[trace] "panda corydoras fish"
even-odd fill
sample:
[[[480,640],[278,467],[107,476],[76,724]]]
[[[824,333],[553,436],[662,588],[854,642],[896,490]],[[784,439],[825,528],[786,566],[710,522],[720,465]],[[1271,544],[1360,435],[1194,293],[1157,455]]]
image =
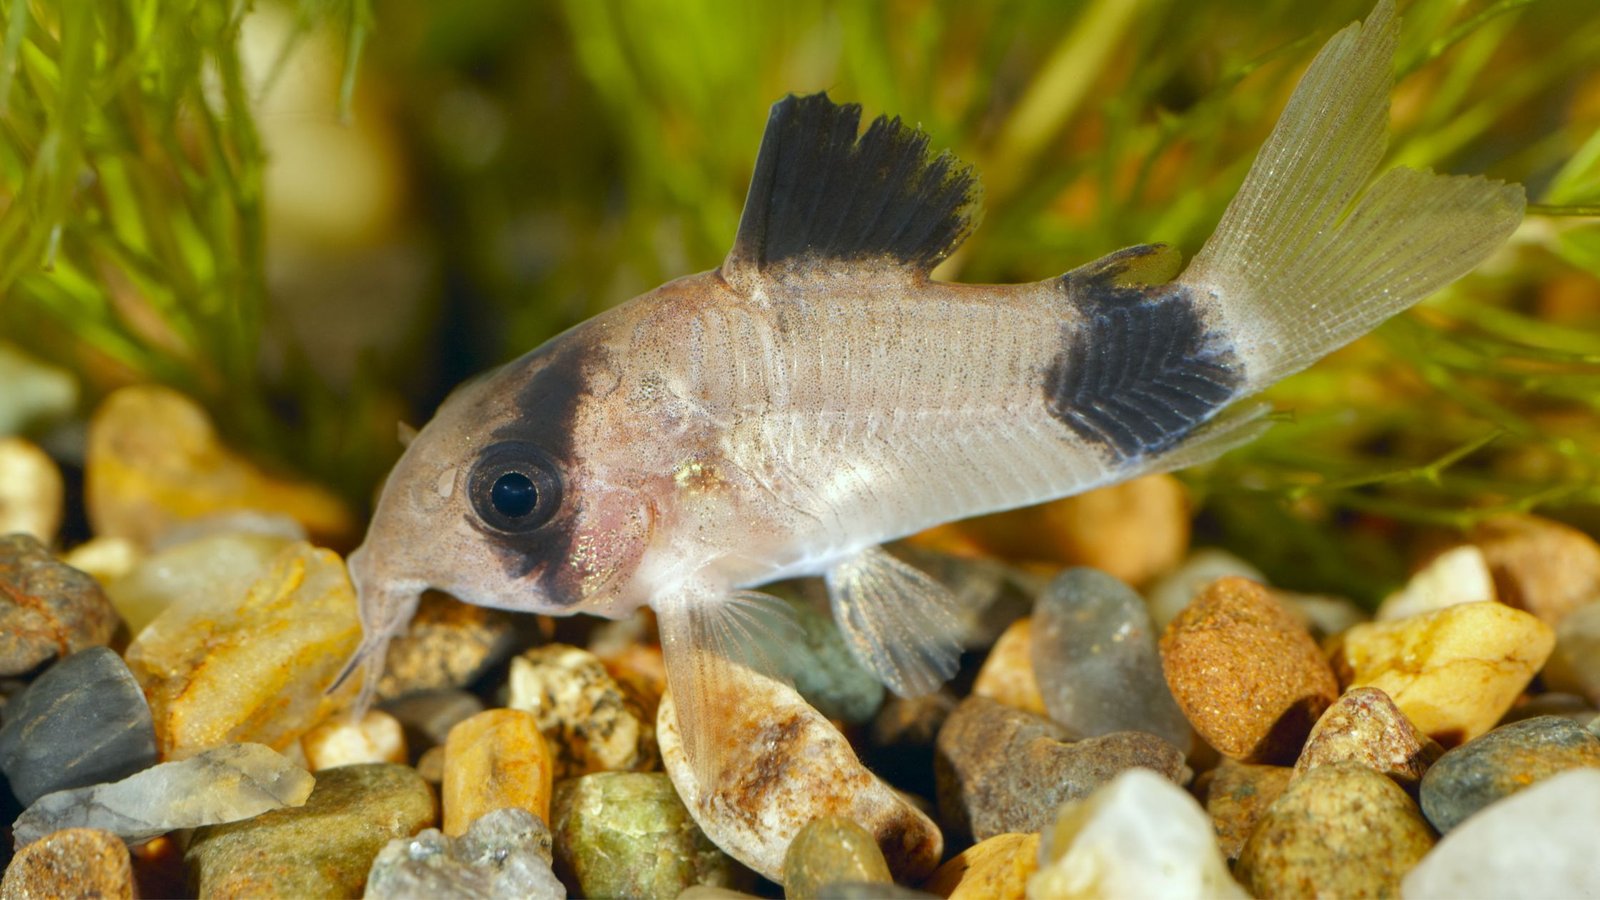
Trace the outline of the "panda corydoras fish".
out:
[[[387,479],[363,546],[349,558],[366,639],[355,658],[373,684],[389,638],[404,630],[424,589],[441,589],[470,604],[555,615],[625,616],[645,604],[654,609],[684,748],[701,780],[715,778],[729,749],[716,727],[722,709],[734,703],[753,631],[782,624],[761,584],[798,576],[824,576],[835,619],[857,659],[900,695],[929,692],[954,672],[960,647],[951,593],[880,545],[942,522],[1032,504],[1208,460],[1262,432],[1264,405],[1240,402],[1309,365],[1471,270],[1508,238],[1523,216],[1520,186],[1396,167],[1374,177],[1385,151],[1397,18],[1386,0],[1365,21],[1336,33],[1310,65],[1215,231],[1186,267],[1166,245],[1134,246],[1037,283],[991,285],[938,282],[929,273],[976,227],[980,192],[975,172],[897,119],[877,118],[862,133],[859,108],[818,95],[785,97],[771,108],[734,245],[719,269],[674,280],[591,319],[455,391],[409,445]]]

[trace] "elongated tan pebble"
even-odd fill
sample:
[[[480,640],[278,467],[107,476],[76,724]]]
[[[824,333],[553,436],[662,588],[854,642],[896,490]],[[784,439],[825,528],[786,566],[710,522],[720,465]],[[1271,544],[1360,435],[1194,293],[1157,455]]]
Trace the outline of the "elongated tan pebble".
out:
[[[897,881],[912,884],[930,874],[942,855],[943,836],[933,822],[863,766],[845,737],[790,688],[748,671],[739,680],[740,701],[727,707],[727,719],[713,726],[734,750],[718,784],[710,792],[702,789],[686,756],[670,690],[662,699],[657,717],[657,735],[665,768],[697,824],[718,847],[767,878],[781,881],[788,845],[808,822],[826,815],[852,820],[873,835]]]
[[[442,790],[444,834],[454,837],[464,834],[478,817],[501,808],[523,808],[549,822],[553,770],[551,754],[533,716],[525,711],[492,708],[462,721],[451,729],[446,741]]]

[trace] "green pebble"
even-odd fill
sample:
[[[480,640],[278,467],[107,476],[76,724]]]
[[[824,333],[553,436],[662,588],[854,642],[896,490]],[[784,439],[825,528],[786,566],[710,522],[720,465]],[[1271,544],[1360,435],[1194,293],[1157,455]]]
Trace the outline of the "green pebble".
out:
[[[575,896],[594,898],[674,898],[690,886],[740,887],[742,871],[699,830],[665,773],[600,772],[562,781],[555,786],[552,811],[557,870]]]
[[[783,875],[786,897],[811,899],[835,896],[832,888],[846,883],[891,884],[892,880],[885,858],[872,834],[852,820],[834,816],[825,816],[808,822],[795,837],[785,855]]]
[[[316,787],[303,807],[276,810],[244,821],[196,829],[184,860],[190,884],[200,898],[269,897],[360,897],[373,860],[390,840],[413,835],[436,823],[437,805],[432,788],[411,768],[390,764],[363,764],[327,769],[316,773]]]
[[[775,592],[790,608],[792,617],[801,632],[797,635],[764,634],[756,638],[804,699],[826,717],[859,724],[870,720],[884,702],[885,690],[881,682],[855,659],[838,627],[831,618],[803,599]]]

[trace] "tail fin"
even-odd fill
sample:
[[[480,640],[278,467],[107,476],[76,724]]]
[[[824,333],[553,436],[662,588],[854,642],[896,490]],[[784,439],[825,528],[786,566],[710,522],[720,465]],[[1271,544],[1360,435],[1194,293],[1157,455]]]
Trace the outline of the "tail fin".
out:
[[[1525,202],[1520,185],[1399,168],[1387,172],[1363,192],[1385,150],[1393,56],[1399,30],[1392,0],[1381,0],[1364,24],[1352,24],[1335,35],[1314,59],[1213,235],[1178,280],[1216,299],[1247,369],[1244,393],[1257,391],[1307,366],[1471,270],[1506,239],[1521,220]]]

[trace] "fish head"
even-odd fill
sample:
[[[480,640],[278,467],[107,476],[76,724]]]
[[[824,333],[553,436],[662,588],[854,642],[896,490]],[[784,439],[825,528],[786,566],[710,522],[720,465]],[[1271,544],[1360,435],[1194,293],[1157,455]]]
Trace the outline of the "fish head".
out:
[[[603,410],[608,366],[604,350],[580,329],[555,339],[526,356],[458,388],[410,443],[387,479],[363,544],[348,560],[366,637],[361,655],[370,655],[406,626],[424,589],[438,589],[474,605],[546,614],[589,613],[614,617],[628,613],[639,603],[633,577],[652,535],[652,506],[629,476],[603,458],[585,458],[583,433]]]

